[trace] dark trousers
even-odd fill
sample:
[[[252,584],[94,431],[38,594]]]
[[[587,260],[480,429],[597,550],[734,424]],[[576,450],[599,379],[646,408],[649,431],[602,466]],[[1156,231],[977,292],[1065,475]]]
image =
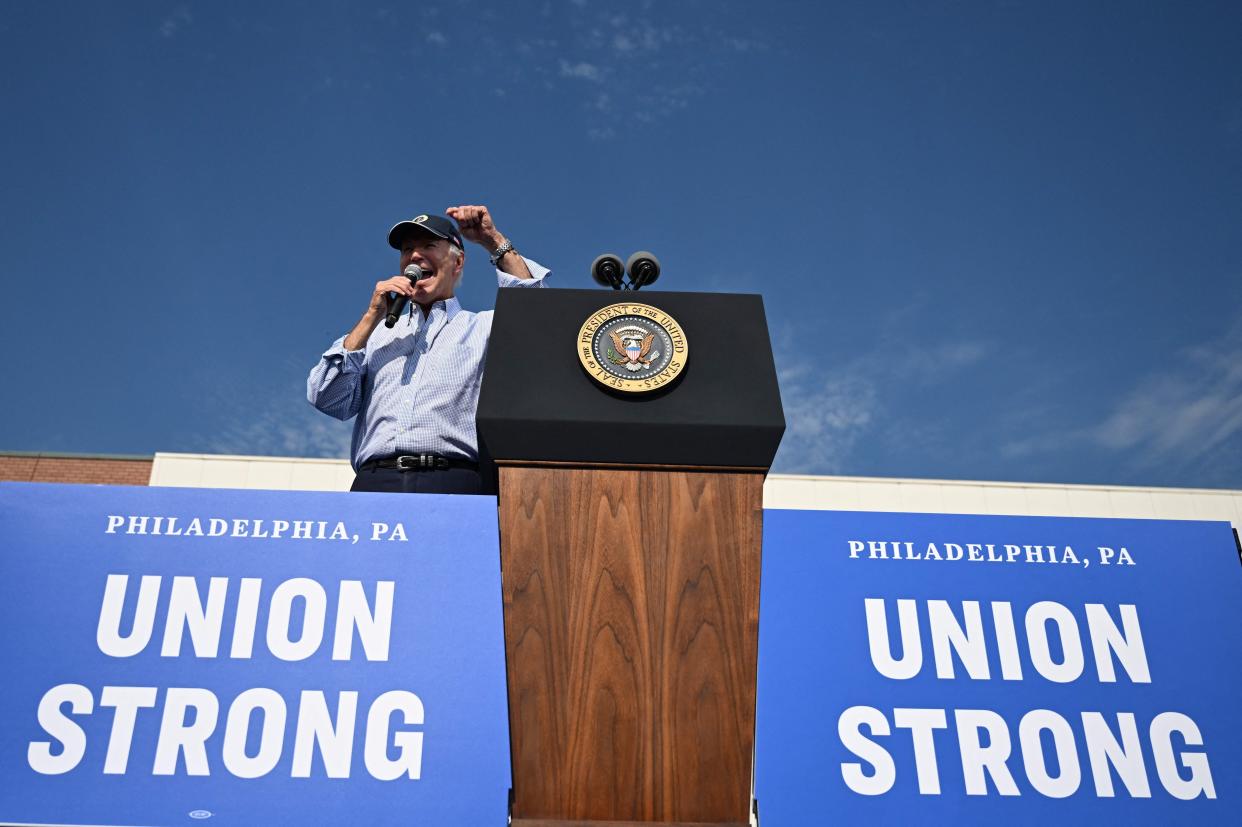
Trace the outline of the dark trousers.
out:
[[[394,468],[375,468],[358,472],[350,491],[410,493],[466,494],[483,494],[481,477],[478,471],[465,468],[451,468],[443,470],[402,470]]]

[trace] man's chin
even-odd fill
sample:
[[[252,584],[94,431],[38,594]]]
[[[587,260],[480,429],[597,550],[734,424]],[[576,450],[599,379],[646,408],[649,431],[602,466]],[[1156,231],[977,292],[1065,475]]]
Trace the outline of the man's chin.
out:
[[[411,300],[425,306],[448,298],[438,290],[429,289],[427,290],[417,290]]]

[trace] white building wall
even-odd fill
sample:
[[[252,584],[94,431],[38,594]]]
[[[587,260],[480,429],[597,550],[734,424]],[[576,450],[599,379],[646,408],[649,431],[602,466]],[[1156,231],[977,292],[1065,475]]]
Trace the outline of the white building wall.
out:
[[[1203,489],[1070,485],[968,481],[803,476],[771,474],[765,484],[764,506],[769,508],[1054,516],[1208,520],[1230,521],[1236,529],[1242,525],[1242,491]]]
[[[347,460],[251,456],[169,453],[156,453],[149,483],[153,486],[284,490],[345,491],[349,488],[355,476]]]
[[[765,508],[815,510],[870,511],[1209,520],[1230,521],[1236,529],[1242,527],[1242,491],[1231,490],[1041,484],[970,481],[814,476],[769,474],[764,486]],[[149,484],[156,486],[290,490],[347,491],[354,477],[347,460],[196,454],[156,453]]]

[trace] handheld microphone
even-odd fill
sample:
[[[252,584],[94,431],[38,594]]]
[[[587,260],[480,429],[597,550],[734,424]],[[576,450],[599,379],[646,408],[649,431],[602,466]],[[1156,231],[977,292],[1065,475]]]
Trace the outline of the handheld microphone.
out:
[[[387,293],[388,307],[385,323],[386,328],[392,328],[404,311],[410,298],[404,294],[393,292]],[[416,264],[409,264],[402,273],[413,282],[419,281],[428,275]]]

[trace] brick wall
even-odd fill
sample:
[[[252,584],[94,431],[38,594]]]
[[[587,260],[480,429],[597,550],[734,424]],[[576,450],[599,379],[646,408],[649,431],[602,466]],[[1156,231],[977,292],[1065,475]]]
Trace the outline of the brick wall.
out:
[[[152,458],[132,457],[112,457],[35,454],[0,454],[0,480],[39,482],[148,485],[153,462]]]

